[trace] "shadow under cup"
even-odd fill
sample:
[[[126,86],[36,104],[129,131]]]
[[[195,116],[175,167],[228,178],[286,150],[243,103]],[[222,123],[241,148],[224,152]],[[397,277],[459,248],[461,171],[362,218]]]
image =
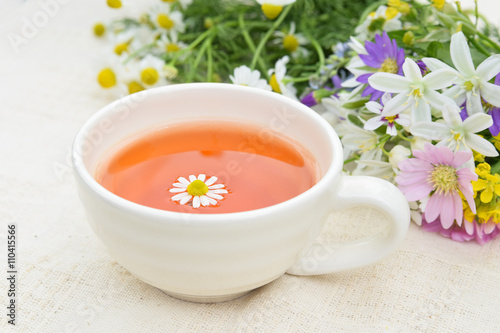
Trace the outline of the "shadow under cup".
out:
[[[279,277],[298,260],[316,238],[329,214],[336,185],[342,169],[342,149],[339,139],[329,124],[308,107],[281,95],[252,88],[225,84],[196,83],[175,85],[148,90],[125,97],[103,108],[85,123],[75,139],[73,156],[78,192],[93,230],[109,250],[114,259],[138,278],[178,298],[194,301],[210,302],[227,300],[238,297]],[[190,214],[159,210],[134,203],[116,196],[99,185],[93,177],[100,160],[115,146],[138,132],[170,122],[197,121],[201,119],[228,120],[261,124],[264,137],[266,130],[280,132],[299,142],[313,154],[318,166],[318,182],[312,188],[289,200],[266,208],[243,212],[222,214]]]

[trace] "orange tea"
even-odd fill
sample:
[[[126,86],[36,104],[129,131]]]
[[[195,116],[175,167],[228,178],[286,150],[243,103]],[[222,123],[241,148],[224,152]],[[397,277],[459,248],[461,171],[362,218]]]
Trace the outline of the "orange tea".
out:
[[[219,120],[178,123],[137,134],[103,160],[97,172],[96,179],[104,187],[120,197],[139,204],[159,209],[178,212],[199,213],[226,213],[252,210],[280,203],[296,196],[312,187],[317,181],[316,163],[310,152],[304,147],[290,138],[259,125]]]

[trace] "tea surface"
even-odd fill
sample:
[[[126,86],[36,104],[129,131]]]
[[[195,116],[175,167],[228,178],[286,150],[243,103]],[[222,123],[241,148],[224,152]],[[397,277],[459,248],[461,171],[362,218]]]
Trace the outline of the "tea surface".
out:
[[[96,174],[97,181],[108,190],[125,199],[143,205],[169,211],[195,213],[225,213],[245,211],[266,207],[285,201],[307,190],[316,183],[316,162],[307,149],[286,137],[260,125],[248,124],[230,121],[211,121],[179,123],[156,129],[134,136],[130,141],[110,154],[108,158],[103,160]],[[216,203],[207,206],[193,207],[193,198],[187,203],[172,200],[182,189],[174,193],[170,192],[179,177],[183,177],[189,182],[189,175],[197,176],[205,173],[206,181],[213,176],[218,178],[214,185],[223,184],[228,193],[218,193]]]

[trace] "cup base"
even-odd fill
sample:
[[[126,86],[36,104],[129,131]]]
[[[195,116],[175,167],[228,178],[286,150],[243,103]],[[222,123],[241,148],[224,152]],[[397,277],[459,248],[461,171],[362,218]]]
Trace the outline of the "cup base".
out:
[[[189,295],[177,293],[165,290],[161,290],[165,293],[170,296],[180,300],[198,303],[217,303],[229,301],[239,298],[251,292],[252,290],[231,294],[226,295],[208,296],[203,296]]]

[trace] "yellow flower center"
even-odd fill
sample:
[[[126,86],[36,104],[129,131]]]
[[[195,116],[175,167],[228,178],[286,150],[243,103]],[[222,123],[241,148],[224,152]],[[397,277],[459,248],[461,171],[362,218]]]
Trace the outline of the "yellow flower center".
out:
[[[157,70],[151,67],[149,67],[142,70],[141,75],[141,81],[148,85],[152,85],[155,84],[158,80],[159,79],[159,75]]]
[[[177,44],[173,43],[170,43],[166,45],[166,52],[169,53],[176,52],[180,50],[180,48]]]
[[[206,194],[209,190],[207,185],[202,181],[197,179],[190,183],[187,187],[187,193],[193,196],[201,196]]]
[[[443,9],[445,2],[445,0],[432,0],[433,4],[434,7],[440,10]]]
[[[108,88],[112,87],[116,85],[116,77],[114,72],[109,68],[105,68],[99,72],[97,79],[98,83],[104,88]]]
[[[384,117],[385,120],[389,122],[387,123],[393,124],[391,123],[395,123],[394,122],[397,117],[397,115],[394,116]]]
[[[384,60],[384,61],[381,65],[379,72],[384,72],[388,73],[397,74],[399,69],[398,66],[397,62],[395,59],[391,58],[388,58]]]
[[[396,17],[399,12],[396,8],[390,7],[388,7],[385,12],[385,13],[387,20],[390,20]]]
[[[117,9],[122,7],[122,3],[121,0],[107,0],[107,5],[111,8]]]
[[[94,33],[95,35],[100,37],[100,36],[104,35],[106,28],[105,30],[105,26],[101,23],[96,23],[94,26]]]
[[[162,0],[162,2],[166,2],[171,3],[175,2],[177,0]]]
[[[281,93],[280,85],[279,84],[275,74],[273,74],[270,79],[269,83],[273,91],[278,92],[276,93]]]
[[[472,91],[474,87],[474,84],[470,81],[466,81],[464,84],[464,88],[468,91]]]
[[[446,194],[453,191],[457,191],[459,188],[458,177],[455,168],[451,166],[447,165],[436,165],[430,175],[430,180],[433,185],[433,188],[439,193],[444,193]]]
[[[139,83],[135,81],[132,81],[132,82],[128,84],[128,88],[129,94],[131,94],[145,90],[145,88]]]
[[[299,45],[299,41],[298,40],[294,35],[288,34],[283,39],[283,45],[284,49],[291,53],[297,50],[297,49]]]
[[[283,6],[276,5],[270,4],[263,4],[261,7],[262,10],[264,14],[268,19],[272,20],[276,18],[281,12],[283,10]]]
[[[128,43],[124,42],[126,43],[120,43],[115,46],[114,51],[117,55],[121,55],[123,52],[127,52],[128,50]]]
[[[413,89],[411,93],[410,92],[410,97],[411,95],[415,97],[415,99],[420,98],[423,96],[422,91],[421,93],[420,88],[412,87]]]
[[[160,27],[167,29],[171,29],[174,27],[174,23],[170,18],[168,15],[162,13],[157,16],[157,21]]]

